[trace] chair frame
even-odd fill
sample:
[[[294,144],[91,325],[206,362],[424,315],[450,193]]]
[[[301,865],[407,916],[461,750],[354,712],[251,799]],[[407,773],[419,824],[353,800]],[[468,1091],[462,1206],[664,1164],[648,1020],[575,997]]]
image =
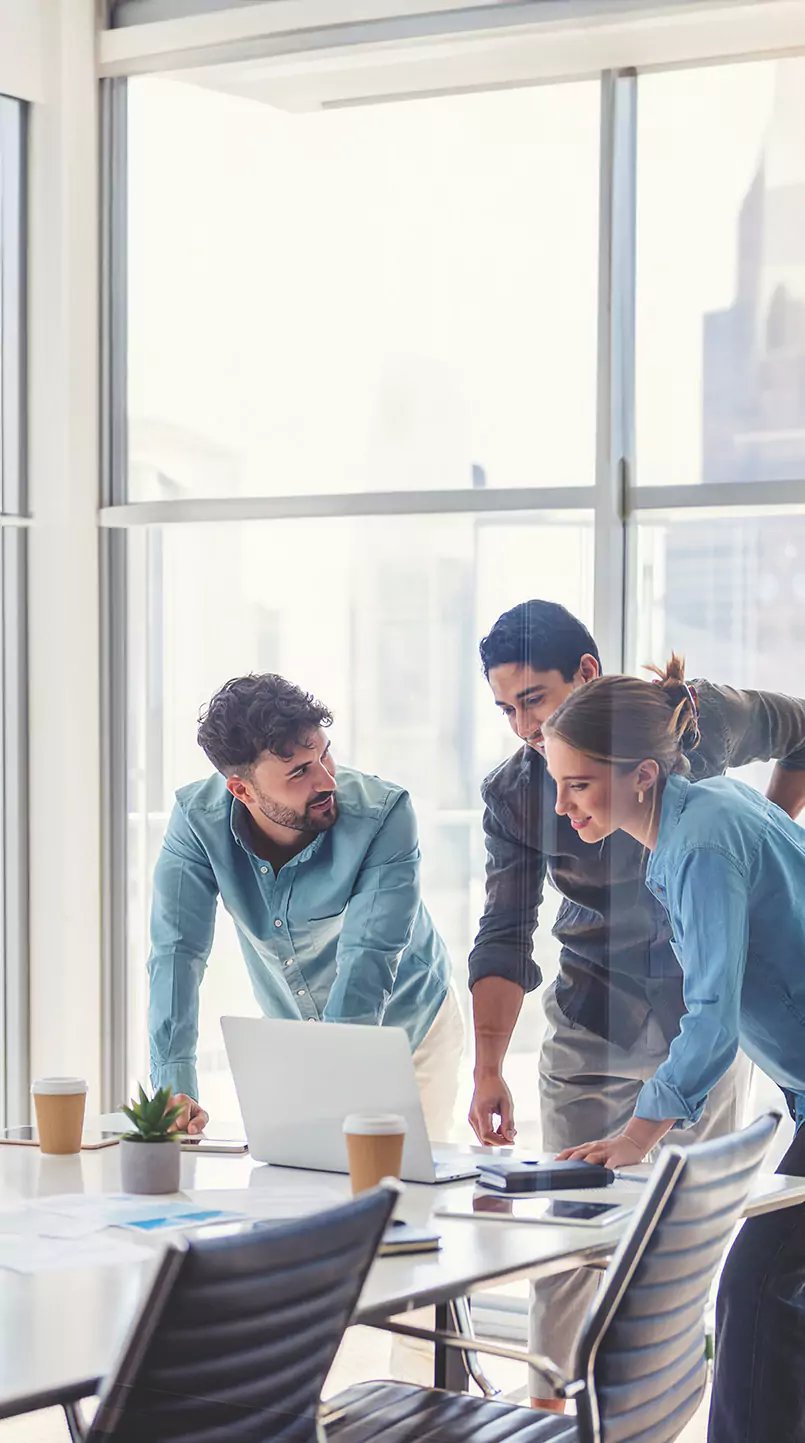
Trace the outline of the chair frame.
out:
[[[601,1422],[594,1376],[597,1356],[613,1316],[621,1302],[663,1216],[686,1162],[687,1149],[668,1145],[663,1150],[650,1188],[635,1211],[630,1231],[618,1246],[618,1251],[606,1267],[612,1289],[612,1295],[605,1310],[597,1310],[594,1303],[577,1345],[577,1357],[584,1359],[583,1372],[576,1378],[569,1379],[550,1357],[474,1338],[473,1347],[482,1354],[520,1362],[537,1370],[546,1378],[554,1397],[565,1400],[574,1398],[586,1414],[586,1437],[590,1443],[601,1443]],[[459,1334],[441,1330],[432,1330],[394,1322],[371,1324],[378,1330],[434,1342],[445,1348],[466,1351],[468,1341]]]
[[[587,1351],[586,1366],[583,1377],[578,1380],[578,1394],[583,1396],[589,1411],[590,1430],[592,1443],[601,1443],[601,1422],[594,1376],[597,1355],[610,1323],[659,1224],[685,1165],[686,1149],[668,1145],[662,1152],[653,1186],[638,1208],[632,1233],[625,1238],[622,1254],[617,1257],[610,1281],[615,1285],[608,1309],[599,1314],[593,1307],[581,1336],[577,1357]]]
[[[188,1249],[188,1241],[183,1237],[171,1242],[162,1257],[150,1288],[130,1325],[113,1375],[102,1386],[98,1411],[112,1407],[109,1397],[113,1389],[121,1385],[125,1387],[131,1378],[135,1377],[170,1297]],[[72,1443],[83,1443],[88,1433],[77,1403],[66,1403],[63,1407]]]
[[[108,1421],[114,1429],[120,1409],[116,1397],[136,1380],[145,1355],[159,1326],[190,1247],[189,1239],[182,1236],[170,1242],[161,1258],[152,1282],[130,1324],[113,1370],[104,1381],[100,1391],[97,1411],[89,1428],[84,1423],[78,1403],[71,1402],[62,1404],[72,1443],[85,1443],[88,1436],[98,1425]],[[397,1179],[389,1177],[383,1180],[379,1189],[387,1195],[386,1223],[404,1187]],[[372,1256],[365,1264],[364,1279],[374,1260]]]
[[[602,1290],[590,1308],[576,1347],[575,1360],[580,1375],[569,1379],[550,1357],[478,1339],[464,1329],[464,1318],[457,1306],[450,1309],[458,1331],[424,1328],[392,1321],[368,1324],[380,1331],[426,1341],[467,1356],[476,1353],[520,1362],[542,1373],[557,1399],[576,1399],[580,1434],[585,1443],[601,1443],[601,1418],[595,1378],[596,1361],[603,1341],[674,1194],[688,1158],[688,1149],[673,1145],[664,1148],[647,1189],[607,1268]],[[92,1429],[109,1420],[113,1428],[120,1408],[116,1395],[134,1382],[159,1324],[190,1245],[183,1238],[166,1250],[147,1295],[131,1325],[114,1372],[101,1391],[98,1409]],[[76,1404],[63,1405],[73,1443],[85,1443],[88,1435]],[[330,1405],[319,1403],[319,1425],[337,1422],[341,1414],[336,1397]],[[384,1186],[389,1193],[402,1191],[399,1183],[392,1187],[390,1180]],[[765,1119],[777,1125],[779,1114],[768,1113]]]

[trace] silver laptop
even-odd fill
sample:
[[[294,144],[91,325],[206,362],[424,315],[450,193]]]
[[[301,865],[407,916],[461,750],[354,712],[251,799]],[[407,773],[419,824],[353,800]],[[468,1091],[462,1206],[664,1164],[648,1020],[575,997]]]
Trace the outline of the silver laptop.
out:
[[[363,1110],[403,1114],[408,1126],[402,1162],[402,1179],[422,1183],[441,1183],[475,1176],[477,1169],[472,1154],[431,1148],[423,1116],[407,1034],[402,1029],[345,1024],[304,1025],[301,1021],[222,1017],[221,1024],[251,1155],[258,1162],[335,1172],[349,1171],[342,1127],[346,1115]]]

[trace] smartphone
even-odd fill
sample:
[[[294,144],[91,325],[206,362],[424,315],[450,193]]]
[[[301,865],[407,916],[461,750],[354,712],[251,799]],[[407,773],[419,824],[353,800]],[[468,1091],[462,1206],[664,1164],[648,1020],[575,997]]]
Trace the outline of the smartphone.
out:
[[[38,1131],[32,1126],[18,1126],[0,1130],[0,1144],[9,1144],[38,1147],[39,1143]],[[81,1150],[95,1150],[111,1146],[119,1142],[121,1134],[117,1132],[98,1131],[96,1132],[85,1132],[82,1136]]]
[[[582,1224],[603,1226],[627,1218],[631,1211],[630,1207],[612,1203],[554,1199],[545,1196],[521,1197],[508,1197],[479,1193],[473,1198],[472,1209],[473,1216],[492,1216],[513,1222],[539,1222],[562,1224]]]
[[[182,1148],[198,1152],[228,1155],[245,1155],[248,1151],[248,1143],[242,1139],[221,1139],[209,1138],[203,1135],[183,1137],[180,1144]]]
[[[492,1194],[478,1190],[470,1200],[438,1206],[435,1211],[439,1216],[458,1217],[523,1224],[545,1224],[602,1227],[628,1219],[635,1204],[624,1204],[555,1199],[542,1195],[519,1197]]]

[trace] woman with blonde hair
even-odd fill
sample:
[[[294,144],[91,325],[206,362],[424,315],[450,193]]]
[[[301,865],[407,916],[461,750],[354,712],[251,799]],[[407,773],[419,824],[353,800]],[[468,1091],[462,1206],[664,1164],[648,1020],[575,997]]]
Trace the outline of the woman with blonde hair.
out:
[[[684,663],[675,655],[653,683],[626,676],[605,676],[571,693],[543,727],[547,764],[557,788],[556,809],[591,847],[621,830],[645,846],[645,883],[669,915],[674,950],[682,968],[685,1012],[666,1059],[640,1090],[632,1117],[617,1135],[580,1143],[560,1154],[619,1167],[640,1162],[671,1128],[696,1122],[709,1092],[727,1069],[740,1046],[784,1092],[799,1132],[780,1170],[805,1176],[805,1027],[805,832],[776,806],[743,782],[720,777],[689,783],[687,753],[698,743],[697,700],[684,678]],[[746,1223],[726,1265],[719,1295],[717,1357],[709,1443],[805,1439],[805,1321],[796,1300],[805,1283],[805,1207]]]

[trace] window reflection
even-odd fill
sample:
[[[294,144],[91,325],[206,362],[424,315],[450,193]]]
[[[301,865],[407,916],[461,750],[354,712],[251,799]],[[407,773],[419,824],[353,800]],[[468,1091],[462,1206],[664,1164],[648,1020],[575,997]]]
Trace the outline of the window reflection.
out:
[[[805,121],[805,58],[642,76],[639,85],[637,442],[642,484],[797,480],[805,476],[805,153],[800,143]]]

